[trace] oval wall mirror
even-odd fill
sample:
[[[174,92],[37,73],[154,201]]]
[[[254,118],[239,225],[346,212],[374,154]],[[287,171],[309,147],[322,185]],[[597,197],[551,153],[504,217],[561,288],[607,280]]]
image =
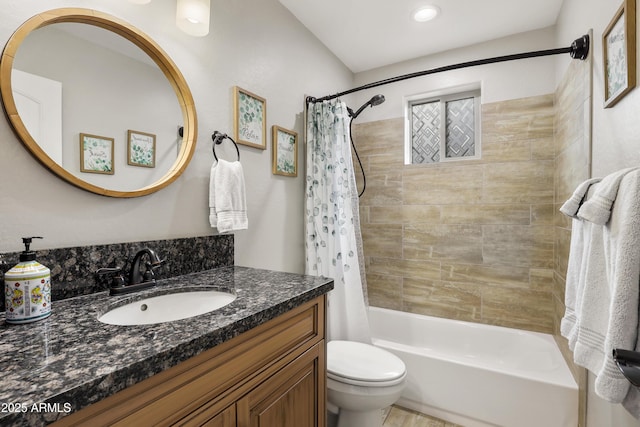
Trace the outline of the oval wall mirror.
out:
[[[158,191],[173,182],[186,169],[195,149],[197,122],[193,98],[184,78],[175,64],[155,42],[139,30],[113,16],[89,9],[65,8],[44,12],[33,17],[20,26],[8,41],[0,59],[0,92],[5,112],[17,136],[31,153],[49,170],[68,182],[87,191],[111,197],[138,197]]]

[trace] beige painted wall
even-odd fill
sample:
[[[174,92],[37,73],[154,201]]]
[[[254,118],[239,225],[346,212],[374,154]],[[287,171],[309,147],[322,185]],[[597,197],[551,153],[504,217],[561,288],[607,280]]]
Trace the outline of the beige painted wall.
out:
[[[175,27],[175,1],[157,0],[143,6],[120,0],[34,0],[3,2],[0,23],[0,45],[4,44],[19,25],[33,15],[52,8],[65,7],[93,8],[116,16],[134,25],[151,36],[169,55],[182,71],[193,94],[198,117],[198,141],[195,156],[183,175],[170,187],[143,198],[122,200],[103,197],[74,188],[49,173],[30,156],[13,134],[6,119],[0,121],[0,253],[21,250],[21,236],[40,235],[46,238],[34,248],[67,247],[81,245],[210,235],[215,232],[208,224],[208,180],[212,161],[211,134],[216,130],[232,134],[232,86],[238,85],[267,99],[267,123],[269,132],[274,123],[302,134],[303,99],[306,94],[321,96],[353,85],[353,75],[276,0],[212,0],[211,32],[204,38],[189,37]],[[266,151],[240,147],[247,191],[249,230],[236,233],[235,256],[238,265],[302,272],[304,267],[302,212],[303,208],[303,150],[299,150],[300,173],[296,179],[271,174],[271,136]],[[235,153],[230,146],[216,150],[222,158],[232,159]]]

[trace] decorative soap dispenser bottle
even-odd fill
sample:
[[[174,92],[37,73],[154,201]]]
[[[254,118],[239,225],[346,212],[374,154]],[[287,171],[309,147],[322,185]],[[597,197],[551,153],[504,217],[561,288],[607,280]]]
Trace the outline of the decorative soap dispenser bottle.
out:
[[[6,322],[12,324],[19,324],[33,322],[48,317],[51,313],[51,294],[50,269],[36,261],[36,253],[30,250],[32,239],[40,239],[43,237],[26,237],[22,239],[26,250],[20,254],[20,262],[4,274],[6,310]]]

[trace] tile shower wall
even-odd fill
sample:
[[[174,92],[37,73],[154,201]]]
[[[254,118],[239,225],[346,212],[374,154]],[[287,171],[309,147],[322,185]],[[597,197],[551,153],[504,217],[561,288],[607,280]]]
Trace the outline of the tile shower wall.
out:
[[[553,299],[555,258],[554,193],[554,95],[541,96],[482,105],[482,159],[427,165],[404,165],[404,127],[402,118],[354,125],[354,138],[366,172],[366,190],[361,200],[361,221],[367,270],[368,296],[371,305],[423,314],[551,333],[554,327],[554,308]],[[362,189],[362,178],[357,167],[358,187]]]

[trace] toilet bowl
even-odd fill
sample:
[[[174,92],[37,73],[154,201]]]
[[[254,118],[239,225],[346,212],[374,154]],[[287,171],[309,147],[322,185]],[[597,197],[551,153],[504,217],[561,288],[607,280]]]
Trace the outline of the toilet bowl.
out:
[[[405,386],[406,368],[402,360],[385,350],[372,345],[358,342],[334,340],[327,343],[327,386],[329,403],[339,408],[338,427],[382,427],[382,409],[396,402],[399,398]]]

